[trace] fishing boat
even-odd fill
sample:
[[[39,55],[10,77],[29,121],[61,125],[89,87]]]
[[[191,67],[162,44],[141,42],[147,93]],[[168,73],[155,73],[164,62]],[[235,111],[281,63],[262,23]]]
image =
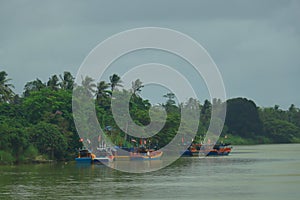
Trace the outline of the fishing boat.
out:
[[[94,155],[90,150],[86,149],[79,150],[78,155],[75,159],[76,163],[81,164],[100,164],[114,161],[114,157],[112,151],[112,149],[108,148],[97,148],[97,150]]]
[[[229,155],[230,151],[231,153],[232,147],[228,145],[231,145],[229,144],[218,144],[214,145],[213,149],[210,150],[207,154],[207,156],[225,156]]]
[[[82,149],[78,151],[78,155],[77,158],[75,158],[76,163],[80,163],[78,164],[82,163],[83,164],[92,163],[92,160],[96,157],[95,154],[94,154],[90,151],[87,149]]]
[[[114,161],[114,156],[112,152],[112,149],[108,147],[99,147],[98,149],[97,147],[96,155],[92,160],[91,162],[94,164],[99,164],[106,163]]]
[[[138,148],[134,150],[136,151],[130,153],[130,160],[143,160],[141,161],[150,160],[160,160],[163,154],[163,152],[161,151],[156,151],[152,149],[148,150],[150,149],[140,148]]]
[[[141,161],[152,160],[160,160],[163,154],[163,152],[161,151],[156,151],[153,149],[146,149],[143,147],[127,148],[121,147],[117,147],[115,152],[114,153],[114,157],[116,161],[132,161],[137,160]]]
[[[129,148],[116,146],[115,149],[117,150],[112,153],[114,153],[114,157],[116,161],[127,161],[131,160],[130,154],[134,151],[134,148]]]
[[[231,145],[229,144],[217,144],[213,146],[211,145],[197,144],[193,144],[181,155],[184,156],[197,156],[201,155],[208,156],[224,156],[229,155],[230,151],[231,153],[232,147],[228,145]]]

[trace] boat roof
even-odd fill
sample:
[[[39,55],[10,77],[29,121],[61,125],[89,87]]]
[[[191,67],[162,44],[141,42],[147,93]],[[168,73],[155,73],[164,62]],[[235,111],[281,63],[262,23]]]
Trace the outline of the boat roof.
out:
[[[82,152],[91,153],[91,151],[87,149],[81,149],[83,150],[79,150],[79,152]]]

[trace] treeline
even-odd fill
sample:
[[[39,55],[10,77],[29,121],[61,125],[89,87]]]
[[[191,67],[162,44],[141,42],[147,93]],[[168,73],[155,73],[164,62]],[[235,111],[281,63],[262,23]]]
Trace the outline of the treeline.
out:
[[[114,74],[109,77],[109,82],[101,81],[97,83],[91,77],[83,77],[81,85],[74,85],[74,78],[71,73],[65,72],[61,75],[52,75],[47,82],[36,79],[25,84],[23,94],[19,96],[13,92],[13,86],[6,72],[2,71],[0,75],[0,163],[10,163],[29,162],[33,160],[73,160],[77,149],[83,147],[75,127],[72,111],[72,95],[73,89],[78,90],[85,88],[95,101],[95,108],[99,123],[102,128],[115,144],[122,146],[130,146],[134,140],[118,127],[112,115],[111,104],[112,92],[130,93],[122,88],[122,81],[118,75]],[[276,106],[268,108],[258,108],[253,101],[243,98],[235,98],[227,101],[227,116],[220,140],[234,144],[281,143],[300,142],[300,110],[292,104],[288,110],[283,110]],[[221,101],[215,99],[211,102],[207,100],[202,104],[197,100],[192,98],[187,102],[176,104],[174,93],[165,94],[166,102],[161,105],[167,112],[166,122],[160,132],[151,138],[152,142],[159,148],[168,143],[176,134],[180,124],[181,114],[181,109],[185,107],[193,108],[196,104],[200,109],[200,117],[198,130],[194,142],[202,141],[210,123],[212,104],[223,105]],[[138,79],[132,83],[130,103],[130,115],[135,123],[142,126],[150,123],[149,110],[155,108],[148,100],[141,98],[139,94],[144,86],[142,81]],[[185,129],[187,135],[191,134],[188,120]],[[157,124],[163,119],[158,118]]]

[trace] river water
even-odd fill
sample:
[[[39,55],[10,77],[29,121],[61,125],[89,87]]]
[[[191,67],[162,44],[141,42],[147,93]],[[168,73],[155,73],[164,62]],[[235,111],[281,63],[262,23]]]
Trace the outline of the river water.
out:
[[[134,199],[214,199],[230,200],[265,199],[279,200],[299,199],[300,195],[300,144],[282,144],[275,145],[234,146],[232,153],[228,156],[224,157],[192,158],[181,158],[171,165],[158,171],[148,173],[134,174],[126,173],[115,170],[105,166],[96,165],[90,166],[79,166],[73,163],[45,164],[10,166],[0,166],[0,199],[121,199],[129,200]]]

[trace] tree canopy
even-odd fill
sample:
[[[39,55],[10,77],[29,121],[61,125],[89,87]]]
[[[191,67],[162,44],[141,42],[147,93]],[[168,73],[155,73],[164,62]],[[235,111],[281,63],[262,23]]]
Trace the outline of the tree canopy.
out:
[[[189,119],[184,122],[183,129],[186,137],[182,140],[190,140],[189,135],[195,132],[189,127],[197,118],[199,126],[193,142],[202,142],[211,119],[212,105],[221,107],[224,103],[217,99],[212,101],[206,100],[202,103],[198,100],[191,98],[186,102],[176,102],[174,93],[165,94],[166,101],[159,106],[151,104],[148,99],[143,99],[139,94],[143,87],[142,79],[132,82],[132,87],[130,91],[122,89],[121,79],[116,73],[109,77],[110,82],[101,81],[97,84],[91,77],[82,77],[82,85],[74,85],[74,78],[70,72],[65,72],[61,75],[51,75],[47,82],[43,82],[38,78],[25,84],[22,96],[14,94],[12,81],[6,72],[0,71],[0,163],[14,163],[30,161],[38,157],[55,160],[73,160],[77,149],[82,147],[74,122],[72,111],[72,92],[85,92],[87,97],[94,100],[96,113],[100,126],[116,145],[128,147],[138,145],[135,141],[139,139],[130,135],[130,124],[126,127],[127,132],[118,127],[114,119],[111,106],[112,94],[121,95],[131,95],[129,103],[129,114],[136,125],[143,126],[150,124],[150,115],[156,116],[151,124],[158,127],[164,124],[161,130],[155,135],[148,139],[155,147],[162,147],[170,142],[177,132],[181,122],[181,112],[183,108],[188,108],[187,112],[200,107],[199,114],[194,116],[193,112],[187,113]],[[300,142],[300,109],[291,104],[289,110],[283,110],[277,105],[266,108],[259,108],[254,101],[244,98],[227,99],[227,116],[220,140],[235,144],[280,143]],[[163,108],[166,112],[166,119],[159,115]],[[88,123],[90,119],[84,119]]]

